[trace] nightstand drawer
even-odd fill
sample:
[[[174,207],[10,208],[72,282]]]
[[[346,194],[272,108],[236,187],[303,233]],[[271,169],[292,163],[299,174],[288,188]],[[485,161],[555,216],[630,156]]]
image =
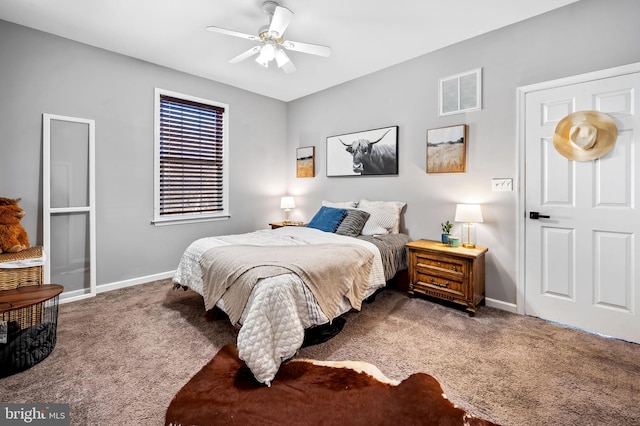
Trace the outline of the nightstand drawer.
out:
[[[418,294],[433,297],[440,299],[445,300],[456,303],[460,303],[464,296],[460,293],[446,290],[438,288],[431,286],[426,286],[418,284],[411,284],[410,286],[412,294]]]
[[[446,259],[442,258],[431,257],[431,256],[418,253],[416,255],[416,268],[436,268],[446,270],[446,271],[456,273],[462,276],[465,274],[465,268],[466,262],[455,259],[447,258]]]
[[[416,273],[445,279],[439,284],[444,285],[446,280],[451,280],[460,282],[464,281],[466,275],[467,265],[466,261],[453,258],[449,258],[439,257],[419,252],[414,254],[414,269]]]
[[[463,282],[459,281],[453,280],[446,278],[423,273],[419,269],[416,273],[416,280],[415,284],[427,287],[431,287],[437,289],[445,291],[450,291],[455,292],[459,294],[464,294],[464,287]]]

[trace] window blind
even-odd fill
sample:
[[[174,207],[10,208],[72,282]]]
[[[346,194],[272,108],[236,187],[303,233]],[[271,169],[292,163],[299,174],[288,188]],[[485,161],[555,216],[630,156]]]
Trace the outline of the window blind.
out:
[[[159,208],[161,216],[218,212],[223,210],[223,151],[224,147],[223,140],[224,131],[223,126],[224,108],[165,95],[160,95],[159,148]]]

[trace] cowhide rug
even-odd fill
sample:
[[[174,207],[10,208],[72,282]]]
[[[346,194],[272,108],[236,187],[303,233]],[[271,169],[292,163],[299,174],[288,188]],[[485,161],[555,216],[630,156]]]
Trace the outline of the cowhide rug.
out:
[[[398,383],[387,379],[374,365],[358,362],[322,362],[306,360],[294,360],[282,365],[270,387],[257,383],[243,361],[239,360],[236,345],[230,344],[223,347],[210,362],[201,369],[174,397],[167,411],[165,425],[345,425],[493,425],[494,423],[474,417],[452,404],[444,395],[439,383],[432,376],[422,373],[417,373]]]

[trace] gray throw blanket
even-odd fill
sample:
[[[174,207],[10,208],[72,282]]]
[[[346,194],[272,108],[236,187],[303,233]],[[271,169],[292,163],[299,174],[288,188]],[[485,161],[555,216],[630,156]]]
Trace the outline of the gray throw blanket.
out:
[[[200,260],[200,264],[203,270],[204,296],[206,310],[213,308],[220,298],[225,294],[225,309],[233,325],[238,323],[254,285],[261,279],[294,272],[309,288],[316,298],[323,313],[330,319],[335,315],[342,297],[347,297],[353,308],[359,310],[369,279],[374,257],[371,251],[361,246],[342,244],[319,244],[299,246],[266,246],[236,245],[211,248],[205,252]]]

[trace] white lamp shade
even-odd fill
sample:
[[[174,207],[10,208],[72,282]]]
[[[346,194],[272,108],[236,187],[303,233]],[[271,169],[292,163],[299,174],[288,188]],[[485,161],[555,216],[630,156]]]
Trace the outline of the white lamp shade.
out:
[[[258,64],[266,68],[268,68],[269,64],[269,60],[267,60],[263,54],[262,56],[262,52],[255,60]]]
[[[280,49],[276,49],[275,53],[275,57],[277,64],[278,67],[280,68],[290,62],[290,60],[288,56],[284,51]]]
[[[275,46],[271,43],[267,43],[262,47],[260,55],[264,57],[262,58],[268,62],[274,59],[275,57],[276,51]]]
[[[283,209],[291,209],[295,208],[295,204],[294,197],[290,196],[285,196],[281,198],[280,208]]]
[[[480,204],[457,204],[454,221],[458,222],[477,223],[483,223],[483,218]]]

